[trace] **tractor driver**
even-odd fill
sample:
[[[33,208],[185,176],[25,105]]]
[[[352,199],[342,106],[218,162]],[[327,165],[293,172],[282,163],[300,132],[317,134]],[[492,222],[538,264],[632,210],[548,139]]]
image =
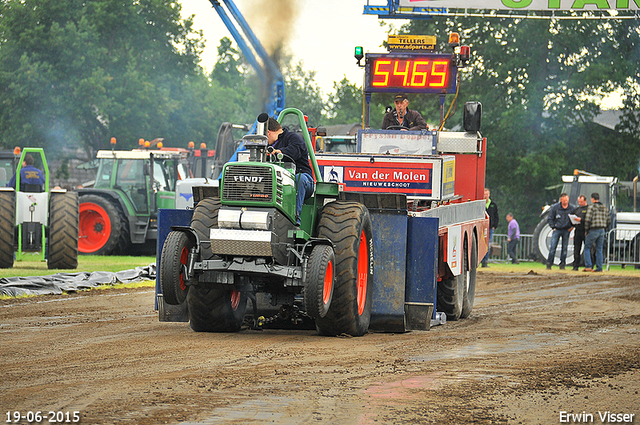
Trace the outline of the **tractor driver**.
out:
[[[410,130],[414,131],[428,129],[427,123],[426,122],[418,111],[408,109],[409,101],[405,93],[399,93],[395,95],[394,100],[395,108],[388,112],[384,117],[381,129],[387,129],[392,126],[392,129]]]
[[[34,157],[28,153],[25,156],[20,172],[20,191],[42,192],[44,189],[45,179],[41,171],[34,166]],[[14,175],[6,186],[15,188],[16,180],[16,175]],[[28,190],[29,185],[31,188],[39,187],[39,190]]]
[[[272,153],[281,153],[292,160],[296,166],[296,187],[297,191],[296,206],[296,215],[297,225],[300,226],[300,215],[303,202],[313,194],[314,188],[314,181],[312,175],[312,170],[309,163],[309,156],[306,144],[300,135],[282,127],[276,119],[269,117],[267,127],[267,136],[269,145],[275,149]]]

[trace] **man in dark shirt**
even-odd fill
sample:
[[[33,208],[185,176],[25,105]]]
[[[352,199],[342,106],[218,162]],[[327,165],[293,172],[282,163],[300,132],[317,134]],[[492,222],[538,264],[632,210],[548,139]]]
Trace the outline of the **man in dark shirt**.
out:
[[[555,256],[557,245],[561,237],[562,239],[562,245],[560,257],[560,268],[562,271],[565,267],[570,232],[573,227],[569,215],[574,213],[575,207],[569,203],[569,195],[563,192],[560,196],[560,201],[552,206],[547,218],[549,227],[553,230],[551,237],[549,255],[547,261],[547,269],[551,269]]]
[[[391,126],[398,126],[402,127],[401,130],[410,130],[414,131],[427,129],[427,125],[425,121],[418,111],[408,109],[409,101],[405,93],[399,93],[395,95],[394,100],[395,108],[385,115],[381,128],[386,129]]]
[[[578,207],[576,208],[574,213],[577,217],[578,222],[575,226],[574,241],[574,257],[573,270],[578,271],[581,261],[581,252],[585,238],[585,218],[588,207],[587,200],[583,194],[578,197]],[[585,255],[590,254],[585,252]]]
[[[296,188],[297,192],[296,207],[296,216],[297,224],[300,225],[300,215],[303,202],[313,194],[314,189],[314,185],[307,147],[303,139],[300,135],[282,127],[278,121],[270,117],[267,126],[267,136],[269,145],[274,148],[273,153],[281,153],[292,160],[296,166]]]

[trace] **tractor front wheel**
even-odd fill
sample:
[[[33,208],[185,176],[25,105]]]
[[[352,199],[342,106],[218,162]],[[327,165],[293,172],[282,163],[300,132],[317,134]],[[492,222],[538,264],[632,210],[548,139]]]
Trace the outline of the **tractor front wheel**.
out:
[[[333,294],[335,277],[334,269],[335,257],[332,246],[327,245],[315,245],[308,261],[304,291],[305,311],[313,318],[323,318],[327,313],[331,304]]]
[[[165,240],[161,256],[160,283],[164,300],[168,304],[173,305],[177,305],[181,304],[186,300],[189,288],[186,284],[186,270],[189,253],[194,244],[185,232],[177,231],[171,231]]]
[[[79,234],[78,249],[82,254],[103,255],[110,255],[120,248],[121,249],[127,235],[127,224],[126,217],[120,214],[116,206],[107,199],[103,197],[95,195],[85,195],[80,197],[79,214]]]

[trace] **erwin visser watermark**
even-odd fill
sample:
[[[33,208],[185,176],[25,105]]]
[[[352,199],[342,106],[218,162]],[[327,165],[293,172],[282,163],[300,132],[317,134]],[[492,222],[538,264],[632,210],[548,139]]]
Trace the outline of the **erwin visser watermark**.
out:
[[[616,413],[608,411],[599,411],[596,413],[589,413],[585,411],[578,413],[563,411],[559,412],[560,423],[634,423],[635,413]]]

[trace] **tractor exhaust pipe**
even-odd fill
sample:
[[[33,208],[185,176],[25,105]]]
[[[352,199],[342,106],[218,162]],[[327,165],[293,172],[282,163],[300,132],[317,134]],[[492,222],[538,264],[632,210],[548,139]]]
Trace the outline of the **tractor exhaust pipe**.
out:
[[[267,122],[269,117],[267,113],[262,113],[258,116],[257,121],[257,127],[256,134],[258,135],[262,135],[266,136],[267,134]]]

